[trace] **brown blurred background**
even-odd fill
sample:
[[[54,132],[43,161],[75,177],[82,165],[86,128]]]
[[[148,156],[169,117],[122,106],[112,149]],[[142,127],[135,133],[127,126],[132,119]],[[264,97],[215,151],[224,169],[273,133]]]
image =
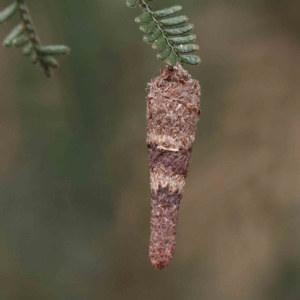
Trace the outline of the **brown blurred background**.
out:
[[[20,50],[2,48],[0,52],[0,185],[0,300],[120,300],[195,300],[300,300],[300,49],[300,0],[219,0],[153,1],[153,7],[158,9],[174,4],[182,4],[186,15],[195,26],[202,64],[188,69],[202,85],[202,113],[199,125],[184,196],[181,206],[176,252],[171,266],[160,272],[152,269],[148,257],[150,199],[149,176],[146,146],[145,87],[160,66],[151,47],[142,42],[142,35],[134,21],[140,10],[127,8],[124,0],[62,0],[43,1],[27,0],[43,44],[66,44],[72,47],[71,56],[61,59],[61,67],[51,80],[44,78],[42,72],[21,55]],[[0,28],[1,41],[19,20],[15,17]],[[0,0],[1,9],[9,4],[10,0]]]

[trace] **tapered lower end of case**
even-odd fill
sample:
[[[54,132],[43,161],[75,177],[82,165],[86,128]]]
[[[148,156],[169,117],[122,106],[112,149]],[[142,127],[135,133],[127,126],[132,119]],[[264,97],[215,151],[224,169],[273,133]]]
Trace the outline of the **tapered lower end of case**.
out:
[[[152,192],[151,220],[150,221],[151,233],[149,249],[149,255],[153,267],[160,270],[169,265],[172,259],[175,249],[176,243],[175,239],[177,222],[178,222],[179,206],[182,195],[177,192],[170,192],[168,187],[164,188],[159,188],[156,192]]]

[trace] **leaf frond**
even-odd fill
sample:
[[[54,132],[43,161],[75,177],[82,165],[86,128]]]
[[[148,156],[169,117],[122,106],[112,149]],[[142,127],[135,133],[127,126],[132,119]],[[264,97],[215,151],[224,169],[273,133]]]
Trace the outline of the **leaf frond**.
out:
[[[44,72],[47,77],[51,77],[51,68],[56,68],[60,65],[53,56],[65,55],[70,53],[70,48],[66,46],[59,45],[47,46],[42,46],[39,37],[35,28],[32,20],[27,6],[24,0],[17,0],[0,12],[0,24],[8,20],[12,17],[18,12],[19,12],[21,23],[14,28],[3,41],[3,45],[7,47],[23,47],[23,55],[28,56],[33,64],[39,63]]]
[[[140,30],[145,33],[143,40],[148,43],[152,43],[152,48],[158,51],[157,58],[162,60],[166,60],[166,63],[171,66],[174,66],[178,63],[184,63],[192,65],[198,65],[201,61],[199,56],[188,54],[190,53],[199,50],[199,46],[191,43],[195,41],[196,37],[194,34],[190,34],[190,31],[195,27],[191,24],[187,23],[188,19],[186,16],[182,15],[177,16],[176,14],[182,10],[182,6],[178,5],[155,11],[150,7],[148,3],[151,0],[126,0],[127,7],[135,7],[139,5],[143,12],[139,17],[135,18],[135,22],[140,23]]]

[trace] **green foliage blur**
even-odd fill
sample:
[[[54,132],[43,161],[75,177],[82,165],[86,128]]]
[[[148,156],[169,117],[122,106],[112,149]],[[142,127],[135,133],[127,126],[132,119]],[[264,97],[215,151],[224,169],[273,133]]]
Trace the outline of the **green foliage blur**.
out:
[[[0,261],[0,300],[131,300],[228,300],[300,300],[300,92],[300,35],[299,0],[219,0],[153,1],[153,7],[158,9],[177,4],[183,5],[183,12],[195,26],[202,64],[197,67],[188,67],[188,71],[199,80],[202,87],[202,113],[180,212],[176,252],[171,265],[161,272],[152,269],[148,257],[150,198],[148,162],[146,144],[145,87],[163,65],[156,58],[156,51],[142,41],[142,34],[133,20],[141,10],[127,8],[124,0],[113,1],[101,0],[57,0],[47,1],[27,0],[33,18],[43,44],[65,44],[72,48],[71,55],[60,59],[61,65],[50,80],[15,49],[1,48],[0,53]],[[1,41],[19,20],[16,16],[0,28]],[[0,0],[0,9],[10,4],[10,0]]]

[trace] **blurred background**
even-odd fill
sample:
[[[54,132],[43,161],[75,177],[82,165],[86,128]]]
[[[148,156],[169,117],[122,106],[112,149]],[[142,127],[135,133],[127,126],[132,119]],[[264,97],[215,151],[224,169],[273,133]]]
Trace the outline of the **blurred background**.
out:
[[[181,300],[300,300],[300,294],[300,4],[299,0],[202,0],[164,0],[152,2],[155,9],[177,4],[183,4],[183,12],[195,26],[202,64],[197,67],[187,67],[188,71],[199,80],[202,87],[202,112],[180,212],[176,252],[171,265],[162,271],[152,269],[148,257],[150,201],[149,174],[146,144],[145,86],[163,65],[156,58],[156,52],[142,40],[142,34],[133,20],[141,10],[126,8],[125,1],[89,0],[57,0],[47,1],[27,0],[43,44],[67,44],[73,49],[71,55],[61,59],[61,66],[50,81],[16,49],[0,49],[0,294],[0,300],[92,300],[96,299]],[[17,16],[0,27],[1,41],[19,21]],[[0,0],[0,8],[10,4],[10,0]]]

